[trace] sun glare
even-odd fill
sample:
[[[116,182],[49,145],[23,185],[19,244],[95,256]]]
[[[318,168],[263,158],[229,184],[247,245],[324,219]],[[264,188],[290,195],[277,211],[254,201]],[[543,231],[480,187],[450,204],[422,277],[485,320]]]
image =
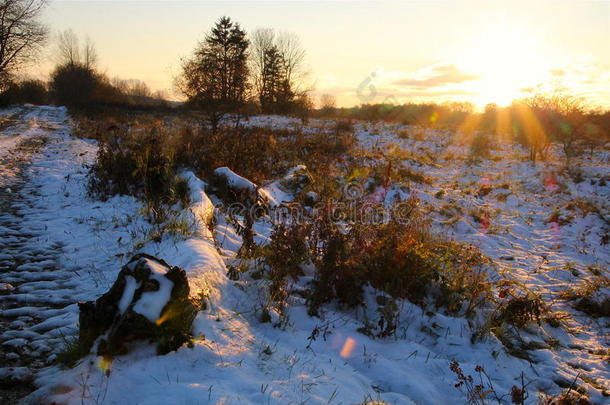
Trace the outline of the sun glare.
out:
[[[509,105],[511,101],[524,95],[523,89],[534,86],[548,77],[548,73],[552,65],[552,57],[544,47],[543,34],[525,25],[504,19],[496,22],[489,22],[474,30],[459,58],[458,66],[465,71],[478,75],[479,79],[473,83],[473,88],[478,94],[476,98],[476,104],[483,106],[488,103],[495,103],[499,105]]]

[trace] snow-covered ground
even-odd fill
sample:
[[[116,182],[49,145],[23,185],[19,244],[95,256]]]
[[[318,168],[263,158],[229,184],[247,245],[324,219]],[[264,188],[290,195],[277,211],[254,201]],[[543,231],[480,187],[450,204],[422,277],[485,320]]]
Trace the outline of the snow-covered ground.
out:
[[[0,376],[5,379],[27,380],[35,369],[53,362],[57,351],[77,332],[78,312],[77,302],[96,298],[110,286],[116,277],[117,251],[124,251],[137,227],[143,226],[138,217],[138,203],[130,198],[116,198],[101,204],[86,197],[85,182],[87,167],[95,157],[96,145],[90,141],[72,138],[70,124],[65,109],[49,107],[27,107],[17,112],[19,116],[14,126],[7,127],[0,136],[0,143],[7,148],[0,150],[1,196],[2,212],[0,216],[0,306],[2,357]],[[38,149],[23,147],[35,139],[39,141]]]
[[[610,188],[599,180],[609,175],[609,151],[599,151],[581,163],[585,181],[577,184],[559,173],[559,164],[543,163],[534,168],[519,157],[525,154],[513,145],[499,146],[492,152],[495,158],[470,167],[461,158],[467,149],[440,133],[429,132],[422,141],[398,136],[406,127],[381,124],[357,124],[360,145],[370,151],[386,151],[395,144],[422,157],[409,163],[433,179],[432,185],[409,184],[410,192],[422,199],[437,229],[457,239],[477,245],[498,264],[497,277],[511,278],[542,294],[555,310],[567,313],[564,327],[533,326],[519,332],[523,341],[530,344],[529,361],[509,354],[501,342],[492,335],[472,344],[476,326],[466,319],[429,312],[402,301],[397,337],[376,340],[356,332],[363,322],[356,315],[327,308],[321,318],[309,317],[303,299],[293,296],[283,328],[258,321],[266,298],[248,277],[234,282],[227,277],[227,266],[234,264],[241,240],[221,210],[213,208],[218,199],[204,192],[204,183],[185,172],[191,189],[191,211],[197,232],[187,239],[164,237],[161,242],[146,242],[141,249],[187,271],[192,292],[207,297],[208,308],[198,313],[194,326],[195,345],[159,357],[153,347],[140,343],[127,355],[114,358],[111,364],[90,354],[70,370],[52,364],[56,352],[77,333],[78,301],[91,300],[106,291],[149,227],[139,214],[140,204],[131,197],[116,197],[103,202],[86,197],[87,167],[95,161],[96,142],[70,137],[70,119],[62,108],[27,107],[25,111],[1,112],[2,116],[15,113],[22,115],[15,125],[1,130],[0,160],[21,154],[20,142],[32,136],[46,139],[11,176],[16,187],[5,199],[0,221],[0,282],[4,291],[0,296],[2,328],[0,338],[4,363],[0,377],[20,379],[35,371],[38,390],[25,399],[25,403],[184,404],[352,404],[364,403],[415,404],[465,403],[466,398],[454,387],[456,379],[448,363],[456,359],[467,374],[477,375],[475,366],[483,366],[500,396],[509,393],[512,385],[520,385],[522,373],[534,404],[537,392],[557,393],[577,378],[595,404],[610,403],[601,390],[610,390],[609,319],[588,317],[558,298],[561,291],[592,277],[591,268],[608,276],[609,248],[600,241],[608,232]],[[249,125],[281,127],[298,126],[298,121],[282,117],[254,117]],[[574,199],[589,199],[601,209],[583,216],[565,207]],[[261,241],[269,236],[270,227],[263,220],[254,225]],[[571,219],[567,222],[548,221],[555,209]],[[309,130],[319,130],[331,124],[313,120]],[[485,220],[477,222],[470,213],[482,209]],[[213,233],[206,226],[211,214],[217,219]],[[276,186],[273,182],[264,190],[277,199]],[[478,193],[482,185],[493,187],[489,193]]]

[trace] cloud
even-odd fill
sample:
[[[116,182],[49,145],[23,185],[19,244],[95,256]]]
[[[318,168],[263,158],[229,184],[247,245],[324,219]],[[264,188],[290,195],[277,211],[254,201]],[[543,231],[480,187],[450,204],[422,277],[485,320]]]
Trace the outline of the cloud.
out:
[[[398,91],[395,93],[397,96],[420,97],[431,97],[454,96],[471,96],[479,93],[475,91],[471,91],[454,89],[452,90],[441,90],[437,91],[421,90]]]
[[[550,72],[553,76],[563,76],[567,73],[562,69],[551,69]]]
[[[407,78],[396,81],[392,84],[399,86],[404,86],[418,88],[425,88],[438,87],[450,84],[455,84],[478,79],[479,76],[467,73],[460,70],[454,65],[439,65],[425,70],[419,74],[417,78]]]

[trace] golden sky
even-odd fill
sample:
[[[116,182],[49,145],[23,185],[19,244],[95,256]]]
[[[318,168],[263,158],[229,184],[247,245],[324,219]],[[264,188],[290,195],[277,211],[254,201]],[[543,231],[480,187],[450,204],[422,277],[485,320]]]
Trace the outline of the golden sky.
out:
[[[307,51],[311,82],[315,85],[315,95],[330,93],[336,95],[339,105],[348,106],[363,103],[419,101],[470,101],[481,107],[492,101],[501,105],[526,95],[538,86],[563,86],[584,97],[592,104],[610,107],[610,2],[606,1],[382,1],[206,1],[150,0],[51,1],[44,18],[54,34],[70,27],[80,36],[88,35],[97,45],[101,69],[111,76],[145,80],[153,90],[172,90],[173,77],[179,73],[180,58],[187,56],[219,17],[226,15],[239,22],[248,32],[263,26],[297,33]],[[32,74],[43,77],[52,68],[50,44],[46,60],[31,69]]]

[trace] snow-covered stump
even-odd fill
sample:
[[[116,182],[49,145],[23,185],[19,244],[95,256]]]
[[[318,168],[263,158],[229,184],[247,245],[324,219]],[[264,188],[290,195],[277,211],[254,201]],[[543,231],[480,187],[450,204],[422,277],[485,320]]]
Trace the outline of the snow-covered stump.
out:
[[[96,349],[98,355],[114,355],[127,353],[127,343],[137,340],[148,340],[156,342],[158,354],[164,354],[177,349],[190,340],[192,323],[197,311],[189,298],[189,285],[185,271],[178,267],[172,267],[162,260],[145,254],[137,254],[121,270],[117,279],[111,289],[97,300],[79,304],[80,312],[79,344],[84,353]]]

